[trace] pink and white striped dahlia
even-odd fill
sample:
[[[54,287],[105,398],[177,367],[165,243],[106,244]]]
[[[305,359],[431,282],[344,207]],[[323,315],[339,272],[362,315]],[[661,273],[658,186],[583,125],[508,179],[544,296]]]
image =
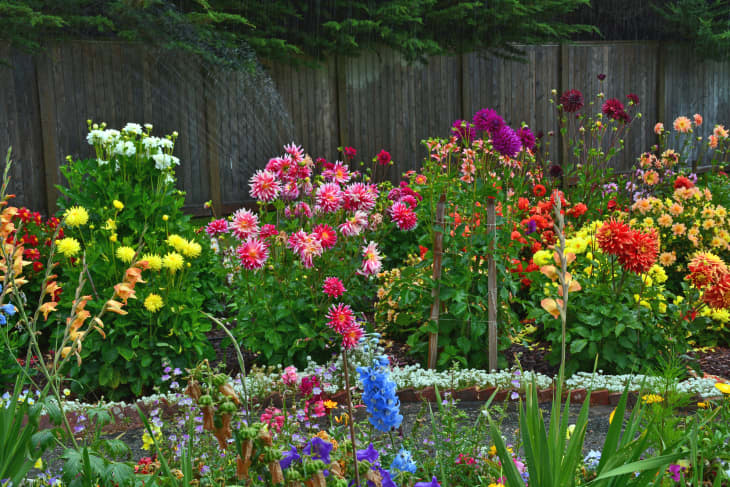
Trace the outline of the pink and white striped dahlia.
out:
[[[332,168],[324,170],[322,173],[323,178],[327,181],[333,181],[342,184],[349,182],[352,177],[348,166],[339,161],[336,161]]]
[[[316,189],[316,205],[318,210],[324,213],[336,212],[340,207],[342,203],[342,193],[338,184],[333,182],[323,184]]]
[[[243,267],[248,270],[256,270],[262,268],[268,258],[269,252],[267,245],[262,241],[254,237],[252,237],[247,239],[244,243],[237,248],[237,253]]]
[[[413,210],[406,204],[400,201],[393,204],[389,210],[391,218],[396,224],[399,229],[403,231],[408,231],[414,229],[417,225],[417,216]]]
[[[293,181],[287,181],[283,186],[281,192],[281,198],[290,201],[295,200],[299,197],[300,191],[297,182]]]
[[[258,235],[259,230],[258,221],[258,216],[249,210],[243,208],[236,211],[233,216],[232,220],[229,224],[229,229],[239,240],[245,240],[251,237]]]
[[[315,227],[313,231],[318,237],[320,241],[323,248],[328,249],[332,248],[337,242],[337,234],[329,225],[325,224],[321,224]]]
[[[362,268],[358,270],[358,274],[368,276],[377,274],[382,269],[382,258],[377,247],[377,243],[372,241],[362,248],[363,252]]]
[[[369,212],[375,207],[378,194],[378,190],[374,185],[357,182],[350,185],[345,188],[342,193],[343,199],[343,206],[345,210],[350,211],[362,210],[368,212]]]
[[[259,170],[250,178],[250,195],[254,198],[260,201],[269,202],[277,198],[281,191],[281,184],[274,173],[264,170]]]
[[[262,226],[260,230],[259,237],[263,239],[274,236],[278,235],[279,233],[275,226],[272,224],[266,224]]]
[[[355,236],[360,234],[368,226],[368,216],[366,212],[362,211],[356,211],[353,215],[347,218],[343,223],[338,226],[339,231],[345,236]]]
[[[293,141],[291,144],[283,146],[285,151],[291,158],[297,164],[304,160],[304,152],[302,147],[296,145]]]
[[[350,306],[342,303],[332,304],[326,316],[329,321],[328,321],[327,325],[336,332],[340,334],[356,323],[355,321],[354,314]]]
[[[339,298],[346,290],[343,283],[339,278],[335,277],[328,277],[324,280],[323,287],[323,293],[333,298]]]
[[[287,245],[294,253],[298,254],[302,251],[304,241],[307,237],[307,233],[301,229],[293,233],[289,236]]]
[[[206,231],[209,236],[213,237],[219,234],[224,234],[228,232],[228,223],[226,219],[222,218],[220,219],[214,220],[208,223],[206,227]]]

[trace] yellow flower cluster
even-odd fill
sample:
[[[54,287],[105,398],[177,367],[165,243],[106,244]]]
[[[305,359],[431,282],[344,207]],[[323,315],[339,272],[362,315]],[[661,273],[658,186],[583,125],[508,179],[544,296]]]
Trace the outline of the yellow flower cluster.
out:
[[[167,244],[186,257],[191,258],[197,258],[202,252],[202,246],[193,240],[187,240],[180,236],[175,234],[171,234],[166,241]]]
[[[116,249],[115,256],[123,262],[128,264],[132,262],[136,253],[134,249],[128,246],[121,246]]]

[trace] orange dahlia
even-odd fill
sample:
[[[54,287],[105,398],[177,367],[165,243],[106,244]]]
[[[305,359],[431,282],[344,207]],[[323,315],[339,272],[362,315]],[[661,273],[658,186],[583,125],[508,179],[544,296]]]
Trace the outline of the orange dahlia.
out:
[[[689,274],[684,278],[690,282],[699,289],[700,289],[717,280],[722,276],[728,274],[728,270],[724,262],[717,256],[708,252],[702,252],[697,254],[689,261],[688,266]]]
[[[622,222],[611,219],[600,227],[596,236],[599,246],[603,252],[614,255],[619,255],[624,247],[630,244],[630,238],[631,230],[629,226]]]
[[[730,307],[730,274],[726,273],[721,275],[718,279],[709,286],[704,293],[702,298],[705,303],[712,308],[717,309],[724,309]]]
[[[659,243],[657,233],[653,229],[646,233],[635,230],[630,230],[628,238],[629,244],[624,246],[618,256],[618,260],[624,269],[637,274],[647,273],[656,261],[659,253]]]

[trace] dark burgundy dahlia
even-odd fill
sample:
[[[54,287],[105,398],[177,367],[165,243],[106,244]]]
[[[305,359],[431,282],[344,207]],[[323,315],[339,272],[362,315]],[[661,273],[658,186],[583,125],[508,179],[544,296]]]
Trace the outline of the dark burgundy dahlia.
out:
[[[572,113],[577,111],[581,109],[584,105],[584,98],[581,92],[575,89],[571,89],[563,93],[560,98],[560,102],[565,112]]]

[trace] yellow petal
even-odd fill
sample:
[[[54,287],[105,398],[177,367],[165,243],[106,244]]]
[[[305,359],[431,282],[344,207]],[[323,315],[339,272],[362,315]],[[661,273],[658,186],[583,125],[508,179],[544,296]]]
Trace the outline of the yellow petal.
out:
[[[730,384],[720,383],[716,383],[715,386],[718,390],[724,394],[730,394]]]

